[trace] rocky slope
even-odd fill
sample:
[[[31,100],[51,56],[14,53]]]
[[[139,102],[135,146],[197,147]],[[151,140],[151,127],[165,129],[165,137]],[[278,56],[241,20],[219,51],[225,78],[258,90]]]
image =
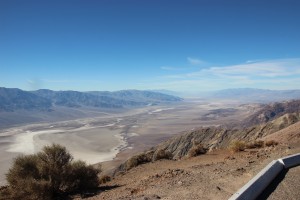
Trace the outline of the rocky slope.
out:
[[[244,120],[245,121],[241,124],[244,126],[252,126],[258,124],[266,123],[272,120],[284,115],[288,113],[299,113],[300,111],[300,100],[289,100],[291,101],[279,102],[273,103],[265,105],[264,107],[255,113],[251,116]]]
[[[126,172],[120,173],[110,181],[101,185],[97,195],[87,198],[93,200],[107,199],[114,200],[152,200],[156,199],[173,200],[196,200],[200,199],[209,200],[223,200],[228,198],[241,187],[245,184],[271,161],[300,151],[300,138],[297,143],[289,144],[281,144],[275,147],[268,147],[257,149],[237,153],[233,153],[226,150],[217,150],[197,157],[187,158],[175,161],[173,160],[161,160],[141,165]],[[293,194],[290,187],[288,192],[284,191],[278,191],[277,199],[300,199],[300,194],[297,189],[298,184],[294,184]],[[292,177],[294,183],[298,176]],[[75,197],[75,199],[80,199],[80,197]]]
[[[164,158],[176,160],[188,157],[191,152],[199,147],[199,154],[207,152],[205,150],[211,151],[220,149],[224,149],[228,148],[233,141],[243,141],[250,144],[252,142],[259,140],[263,140],[267,136],[274,134],[274,133],[290,126],[296,123],[300,120],[300,113],[290,113],[277,118],[270,122],[242,129],[228,129],[221,127],[209,127],[201,128],[181,134],[170,139],[145,152],[144,152],[133,157],[120,166],[117,171],[125,171],[137,165],[142,163],[146,163],[150,162]]]
[[[224,127],[208,127],[202,128],[179,135],[147,151],[137,155],[129,159],[118,168],[117,172],[112,180],[106,183],[102,184],[98,195],[90,198],[95,200],[102,199],[119,199],[125,200],[134,199],[138,200],[149,199],[227,199],[235,192],[247,182],[271,161],[288,155],[300,152],[300,113],[295,111],[299,109],[298,105],[293,102],[289,105],[285,102],[285,110],[278,112],[277,106],[268,105],[270,109],[264,109],[272,112],[279,113],[265,123],[261,123],[245,128],[227,129]],[[268,147],[255,148],[236,153],[229,151],[227,147],[234,140],[239,140],[247,142],[258,140],[268,141],[275,140],[280,143],[276,146],[272,145]],[[296,186],[292,186],[290,194],[285,192],[286,187],[280,187],[276,193],[275,198],[271,194],[270,199],[300,199],[300,193]],[[209,151],[204,155],[202,151],[200,156],[193,157],[188,156],[190,151],[199,144],[203,144]],[[297,177],[288,175],[289,181],[297,182]],[[263,109],[258,113],[264,113]],[[281,194],[285,194],[284,198]]]

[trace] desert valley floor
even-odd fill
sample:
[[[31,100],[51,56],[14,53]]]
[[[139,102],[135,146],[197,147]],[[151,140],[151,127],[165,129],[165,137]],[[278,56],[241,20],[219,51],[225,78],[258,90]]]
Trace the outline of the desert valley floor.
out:
[[[47,123],[38,123],[13,127],[0,130],[0,178],[1,184],[5,184],[5,175],[14,158],[20,153],[29,154],[37,152],[45,145],[53,143],[58,143],[64,145],[71,152],[75,159],[80,159],[92,164],[112,160],[118,153],[118,156],[111,162],[106,163],[107,170],[119,164],[135,153],[147,149],[172,136],[201,126],[220,125],[227,123],[233,123],[243,119],[255,111],[259,106],[255,104],[240,104],[230,101],[219,101],[214,103],[198,100],[192,100],[165,106],[151,106],[127,111],[120,113],[102,113],[97,116],[91,117],[87,117],[80,119]]]

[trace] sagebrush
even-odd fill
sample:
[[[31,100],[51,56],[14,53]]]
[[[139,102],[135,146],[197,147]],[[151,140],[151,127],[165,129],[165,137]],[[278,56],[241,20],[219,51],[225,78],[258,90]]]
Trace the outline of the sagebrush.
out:
[[[5,190],[1,191],[1,199],[13,199],[17,200],[20,199],[37,200],[41,199],[48,200],[56,199],[65,197],[70,194],[79,193],[95,188],[99,185],[98,175],[99,171],[91,166],[82,161],[77,161],[73,162],[73,157],[62,145],[52,144],[54,145],[44,147],[42,151],[33,155],[23,155],[16,157],[6,177],[9,186]]]

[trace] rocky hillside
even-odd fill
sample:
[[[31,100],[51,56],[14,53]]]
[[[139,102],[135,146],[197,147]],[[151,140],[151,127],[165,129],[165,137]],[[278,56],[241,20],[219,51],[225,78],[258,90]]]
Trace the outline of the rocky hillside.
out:
[[[293,123],[293,113],[290,117],[288,114],[268,123],[264,129],[270,131],[262,131],[269,135],[259,138],[265,141],[274,140],[279,141],[279,145],[259,147],[235,153],[225,149],[215,150],[208,152],[204,155],[193,157],[183,157],[177,160],[161,159],[155,162],[151,162],[143,164],[126,171],[119,172],[111,181],[101,184],[99,193],[95,196],[88,198],[92,200],[109,199],[121,200],[166,199],[203,199],[220,200],[227,199],[273,160],[281,158],[288,155],[299,153],[300,149],[300,121],[274,133],[270,133],[279,128],[281,123],[288,124]],[[271,194],[265,191],[260,199],[300,199],[300,194],[298,184],[300,180],[299,174],[300,170],[299,166],[289,170],[281,183],[277,186],[275,191]],[[167,142],[161,145],[175,146],[181,142],[184,147],[184,140],[191,139],[198,134],[194,133],[187,133],[181,137],[175,137],[172,144]],[[155,149],[151,149],[140,156],[134,156],[139,159],[148,157],[146,155],[154,155]],[[203,133],[207,133],[207,129],[203,129]],[[277,127],[274,129],[269,129],[273,127]],[[156,156],[159,154],[157,150]]]
[[[252,123],[256,122],[257,124],[243,128],[227,128],[222,126],[214,127],[205,127],[186,132],[180,135],[174,137],[158,145],[147,151],[133,157],[120,166],[118,170],[123,171],[131,168],[141,163],[146,163],[164,158],[176,160],[188,157],[191,152],[196,151],[201,154],[206,152],[206,150],[210,151],[220,149],[225,149],[234,141],[243,141],[250,144],[252,142],[259,140],[263,140],[263,138],[292,125],[300,121],[300,101],[291,101],[287,102],[272,104],[266,106],[256,113],[256,115],[251,116],[251,119],[261,119],[261,116],[265,116],[263,121],[255,120],[251,121]],[[246,120],[247,124],[249,119]]]
[[[204,127],[178,135],[144,152],[130,158],[119,167],[111,180],[100,185],[101,190],[97,195],[89,198],[93,200],[108,199],[124,200],[161,199],[227,199],[235,192],[244,185],[254,176],[273,160],[278,159],[291,154],[299,153],[300,147],[300,113],[296,111],[300,108],[296,101],[268,105],[255,114],[257,118],[264,113],[274,113],[276,114],[264,121],[254,121],[252,125],[244,128],[228,128],[227,126],[219,127]],[[284,179],[268,199],[299,199],[300,193],[297,184],[300,180],[298,175],[300,171],[299,166],[288,171]],[[257,141],[259,145],[261,139],[265,145],[252,147],[240,152],[235,152],[229,151],[227,147],[234,140],[243,141],[247,144]],[[271,145],[267,145],[270,140],[276,140]],[[197,154],[202,156],[192,156]],[[256,118],[253,114],[252,118]]]
[[[172,153],[173,158],[177,159],[186,156],[195,143],[200,143],[210,150],[225,148],[229,146],[232,141],[237,140],[241,141],[250,142],[257,140],[260,140],[264,137],[276,132],[293,124],[300,120],[300,113],[293,113],[291,114],[286,114],[274,120],[267,123],[254,126],[248,128],[240,129],[226,129],[218,127],[213,127],[201,128],[197,130],[191,131],[173,138],[161,144],[156,147],[158,149],[164,149]]]
[[[300,100],[292,100],[290,101],[280,102],[268,104],[263,107],[258,111],[246,119],[242,124],[242,126],[247,127],[252,126],[258,124],[266,123],[272,120],[284,115],[288,113],[299,113],[300,111]]]
[[[269,163],[273,160],[292,154],[299,152],[299,145],[284,146],[279,144],[278,146],[255,149],[234,154],[226,150],[214,151],[201,156],[183,159],[176,161],[166,159],[141,165],[126,172],[120,173],[110,181],[105,183],[100,186],[100,190],[97,195],[89,198],[91,200],[101,200],[105,199],[118,200],[143,200],[147,199],[152,200],[158,199],[169,200],[197,200],[201,199],[210,200],[222,200],[227,199],[247,182]],[[277,188],[278,192],[275,197],[270,199],[300,199],[300,194],[298,186],[300,169],[291,174],[292,170],[285,177],[291,184],[283,188]]]

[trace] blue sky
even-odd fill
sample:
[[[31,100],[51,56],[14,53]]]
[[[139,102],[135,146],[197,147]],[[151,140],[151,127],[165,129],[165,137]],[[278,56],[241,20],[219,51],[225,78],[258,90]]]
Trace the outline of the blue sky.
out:
[[[244,87],[268,89],[300,89],[300,0],[253,0],[249,1],[233,0],[125,0],[35,0],[0,0],[0,86],[19,88],[26,90],[45,88],[56,90],[77,90],[81,91],[135,89],[165,89],[179,91],[202,91]]]

